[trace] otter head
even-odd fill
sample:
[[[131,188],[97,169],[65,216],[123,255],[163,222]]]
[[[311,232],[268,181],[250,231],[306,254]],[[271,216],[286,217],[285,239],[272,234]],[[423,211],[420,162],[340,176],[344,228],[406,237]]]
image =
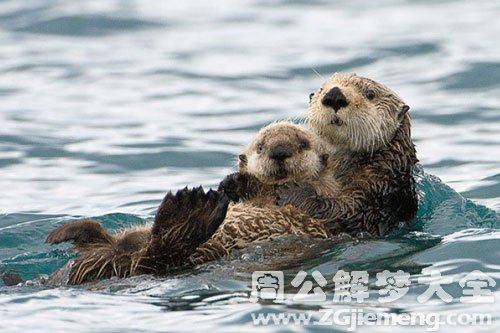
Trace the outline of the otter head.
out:
[[[321,171],[325,169],[329,157],[321,140],[313,133],[297,125],[286,122],[279,122],[270,125],[262,129],[246,148],[243,154],[239,155],[239,166],[240,172],[250,174],[254,176],[262,182],[268,184],[277,184],[292,181],[302,181],[315,179]]]
[[[399,96],[385,86],[370,79],[352,74],[348,75],[335,72],[322,86],[317,92],[310,95],[310,109],[308,117],[309,124],[316,133],[339,150],[354,152],[367,152],[371,153],[388,144],[403,120],[408,114],[409,106],[404,103]]]

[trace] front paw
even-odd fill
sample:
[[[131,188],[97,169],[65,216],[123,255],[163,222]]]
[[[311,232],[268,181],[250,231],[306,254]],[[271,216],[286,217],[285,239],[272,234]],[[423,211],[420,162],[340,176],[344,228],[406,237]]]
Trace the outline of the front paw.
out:
[[[280,186],[277,190],[277,194],[278,198],[277,201],[278,205],[283,206],[289,204],[298,207],[309,201],[317,198],[317,193],[313,186],[307,183],[290,183]]]
[[[224,178],[221,182],[218,189],[219,191],[223,191],[231,201],[236,202],[246,197],[247,196],[247,192],[249,180],[247,176],[238,172],[229,175]]]

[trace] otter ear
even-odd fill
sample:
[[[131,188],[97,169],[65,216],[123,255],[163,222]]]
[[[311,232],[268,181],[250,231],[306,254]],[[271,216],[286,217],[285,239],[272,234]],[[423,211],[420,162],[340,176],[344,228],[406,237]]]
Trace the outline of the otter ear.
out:
[[[239,161],[238,164],[238,168],[239,166],[240,170],[246,167],[248,162],[247,157],[245,154],[240,154],[238,157]]]
[[[313,92],[309,94],[309,103],[313,102],[312,101],[312,99],[315,94],[314,92]]]
[[[410,108],[407,104],[403,105],[398,114],[398,119],[401,120],[403,119],[404,115],[408,112]]]
[[[328,161],[329,157],[329,154],[323,154],[320,156],[320,160],[323,165],[326,165]]]

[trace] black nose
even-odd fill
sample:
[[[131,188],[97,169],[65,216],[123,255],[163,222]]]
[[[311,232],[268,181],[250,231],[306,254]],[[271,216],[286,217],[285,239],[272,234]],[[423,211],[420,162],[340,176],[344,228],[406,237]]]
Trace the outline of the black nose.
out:
[[[336,113],[339,109],[348,105],[348,102],[346,98],[342,92],[338,87],[334,87],[329,91],[327,92],[321,101],[323,105],[333,108]]]
[[[270,150],[269,154],[269,158],[276,160],[281,162],[288,158],[292,156],[292,152],[284,147],[280,145],[278,145]]]

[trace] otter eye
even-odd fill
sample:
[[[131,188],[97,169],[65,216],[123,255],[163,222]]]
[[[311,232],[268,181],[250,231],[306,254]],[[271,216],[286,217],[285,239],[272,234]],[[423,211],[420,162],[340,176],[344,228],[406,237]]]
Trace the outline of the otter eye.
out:
[[[371,100],[375,98],[376,94],[374,93],[376,92],[370,89],[368,91],[367,89],[366,95],[367,99]]]
[[[312,99],[315,94],[316,93],[310,93],[309,96],[309,103],[311,103]]]
[[[257,153],[261,153],[263,148],[263,145],[262,144],[258,144],[257,147]]]
[[[308,143],[305,141],[301,141],[299,145],[301,149],[306,149],[308,147]]]

